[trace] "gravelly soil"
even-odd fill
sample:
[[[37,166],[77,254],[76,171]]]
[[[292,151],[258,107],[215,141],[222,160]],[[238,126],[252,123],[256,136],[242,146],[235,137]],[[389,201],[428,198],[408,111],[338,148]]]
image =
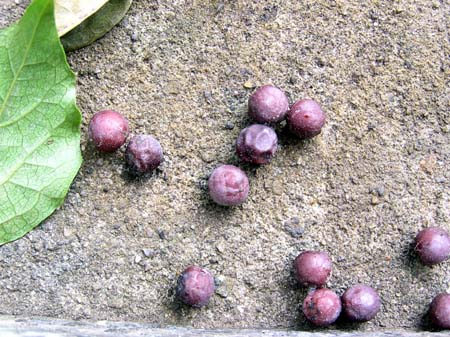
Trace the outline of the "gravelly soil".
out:
[[[399,327],[416,328],[427,324],[423,317],[434,294],[450,289],[450,262],[431,268],[421,266],[411,251],[411,241],[418,229],[434,224],[450,230],[450,85],[449,3],[445,1],[312,1],[169,1],[136,0],[125,20],[95,44],[69,55],[69,62],[78,76],[78,102],[83,114],[82,148],[85,161],[62,208],[29,235],[13,243],[0,247],[0,314],[49,316],[75,319],[128,320],[202,327],[287,327],[311,329],[298,309],[307,291],[296,286],[290,265],[300,250],[325,249],[333,256],[334,271],[328,285],[340,294],[350,285],[364,281],[378,289],[383,299],[383,309],[374,321],[357,327],[339,323],[340,328],[378,329]],[[286,90],[292,102],[308,96],[320,101],[329,118],[321,136],[309,141],[297,141],[280,126],[279,131],[281,146],[273,163],[260,168],[244,166],[251,180],[251,194],[244,206],[228,209],[213,205],[205,189],[209,172],[220,163],[237,163],[233,146],[240,129],[249,124],[245,104],[253,86],[272,83]],[[161,170],[148,178],[132,181],[123,172],[123,152],[110,155],[98,154],[87,140],[87,124],[94,111],[109,108],[124,112],[134,133],[149,133],[160,139],[166,155]],[[178,274],[188,264],[199,264],[213,271],[220,286],[209,307],[193,311],[174,301],[174,287]],[[20,17],[28,1],[0,0],[0,26],[5,26]]]

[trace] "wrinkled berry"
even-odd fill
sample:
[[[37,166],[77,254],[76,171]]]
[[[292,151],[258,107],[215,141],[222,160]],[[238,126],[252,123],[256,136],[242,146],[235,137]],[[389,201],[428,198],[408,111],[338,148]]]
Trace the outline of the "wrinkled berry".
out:
[[[336,293],[331,290],[324,288],[314,290],[308,294],[303,303],[303,311],[306,318],[314,324],[318,326],[325,327],[332,324],[336,321],[340,314],[341,310],[341,301],[339,297]]]
[[[114,152],[124,144],[128,135],[128,122],[120,113],[110,110],[106,110],[95,113],[89,124],[89,135],[97,149],[104,152]]]
[[[444,329],[450,329],[450,294],[445,293],[441,293],[434,298],[430,306],[429,312],[429,316],[431,321],[434,326]]]
[[[319,287],[323,286],[326,282],[331,273],[332,269],[332,262],[329,256],[326,252],[304,251],[298,255],[294,262],[294,267],[296,274],[297,279],[299,283],[305,286],[314,286]]]
[[[364,322],[373,319],[378,312],[381,305],[381,301],[379,296],[377,292],[371,287],[364,285],[360,284],[352,287],[346,290],[342,297],[342,304],[343,310],[347,318],[352,321],[360,322]]]
[[[436,227],[432,227],[421,230],[417,235],[415,239],[415,250],[422,262],[426,265],[432,265],[440,263],[444,261],[449,258],[450,254],[450,237],[448,233],[444,230],[440,228]]]
[[[273,123],[282,121],[286,116],[289,106],[288,98],[283,91],[276,87],[271,85],[265,85],[256,89],[254,93],[250,97],[248,103],[248,114],[253,120],[259,123]]]
[[[326,117],[319,104],[313,100],[309,99],[305,99],[297,102],[293,105],[287,115],[287,121],[290,131],[295,135],[303,139],[308,139],[320,134],[321,130],[325,123]]]
[[[249,191],[249,181],[244,171],[237,167],[232,165],[223,165],[216,168],[211,175],[208,182],[209,192],[210,196],[217,204],[225,206],[234,206],[243,203],[247,198]]]
[[[149,135],[137,135],[130,140],[125,153],[125,158],[131,173],[136,175],[140,175],[146,172],[154,170],[160,165],[163,160],[163,152],[160,143],[156,139]]]
[[[178,279],[176,293],[179,299],[185,303],[194,307],[200,307],[206,305],[209,301],[215,290],[214,279],[210,272],[197,266],[190,266],[184,270]]]
[[[269,163],[277,150],[278,142],[277,136],[274,130],[266,125],[254,124],[242,130],[237,140],[236,147],[236,153],[241,160],[249,163],[258,164],[265,164]]]

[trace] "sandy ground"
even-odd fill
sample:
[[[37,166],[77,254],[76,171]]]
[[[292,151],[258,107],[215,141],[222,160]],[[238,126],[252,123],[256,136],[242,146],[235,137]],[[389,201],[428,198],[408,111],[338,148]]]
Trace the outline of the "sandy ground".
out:
[[[127,320],[201,327],[270,327],[312,329],[298,309],[307,291],[297,286],[292,273],[292,260],[304,249],[326,250],[333,256],[334,270],[328,285],[340,294],[350,285],[363,282],[378,288],[384,305],[376,320],[356,327],[340,323],[337,328],[378,329],[400,327],[415,328],[427,325],[423,317],[434,294],[450,289],[450,262],[431,268],[422,266],[411,251],[411,242],[418,229],[434,224],[450,230],[450,130],[449,97],[450,53],[449,30],[450,4],[445,1],[313,1],[195,1],[137,0],[124,21],[95,44],[69,55],[69,62],[78,76],[78,102],[83,114],[82,143],[84,162],[63,206],[37,229],[18,241],[0,247],[0,314],[34,315],[76,319]],[[323,133],[312,141],[297,141],[279,126],[280,148],[272,164],[259,168],[243,166],[251,179],[251,195],[245,205],[231,209],[215,206],[208,197],[206,187],[208,174],[220,163],[238,163],[233,146],[240,129],[249,124],[245,106],[252,87],[270,82],[286,90],[291,101],[310,96],[321,103],[329,118]],[[119,110],[129,119],[132,133],[149,133],[161,140],[166,160],[157,174],[132,182],[123,172],[123,152],[105,156],[96,152],[87,140],[87,123],[94,112],[107,108]],[[193,311],[174,301],[174,287],[178,274],[190,263],[205,266],[215,274],[219,288],[209,307]],[[28,1],[0,0],[0,26],[5,26],[20,17]]]

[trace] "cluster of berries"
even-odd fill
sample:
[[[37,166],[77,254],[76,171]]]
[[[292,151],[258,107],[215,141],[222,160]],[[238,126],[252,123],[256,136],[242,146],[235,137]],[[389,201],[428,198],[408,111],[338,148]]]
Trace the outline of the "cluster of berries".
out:
[[[236,142],[236,151],[238,158],[244,162],[261,165],[269,163],[275,154],[278,147],[278,136],[272,127],[268,126],[286,119],[288,127],[293,134],[303,139],[311,138],[319,134],[325,122],[325,115],[318,103],[310,99],[304,99],[297,102],[290,107],[286,94],[278,88],[270,85],[265,85],[257,89],[250,97],[248,103],[248,115],[259,124],[254,124],[242,130]],[[247,199],[249,191],[249,180],[244,171],[234,165],[221,165],[212,172],[208,184],[210,196],[217,203],[224,206],[232,206],[241,204]],[[129,134],[128,121],[118,111],[106,110],[95,113],[89,124],[89,136],[98,150],[104,152],[114,152],[124,145]],[[125,153],[125,159],[130,172],[134,175],[141,175],[157,168],[163,162],[163,153],[160,143],[150,135],[136,135],[129,141]]]
[[[299,283],[304,286],[314,287],[315,289],[309,292],[304,301],[302,307],[304,315],[309,321],[318,326],[325,327],[334,323],[342,313],[344,317],[351,321],[358,322],[364,322],[373,319],[380,309],[381,305],[381,301],[377,292],[371,287],[363,284],[359,284],[347,289],[340,298],[333,290],[323,288],[332,272],[332,263],[330,257],[326,252],[305,251],[298,255],[294,262],[294,268],[296,273],[296,277]]]
[[[297,102],[290,107],[286,94],[278,88],[271,85],[265,85],[257,89],[250,97],[248,103],[248,116],[258,124],[252,124],[241,131],[236,142],[236,154],[241,161],[248,163],[260,165],[270,163],[278,147],[278,137],[273,128],[269,126],[282,121],[286,119],[289,130],[295,135],[302,139],[309,139],[319,134],[325,122],[326,117],[319,104],[311,99],[304,99]],[[208,182],[209,194],[216,203],[223,206],[233,206],[241,204],[247,199],[249,191],[249,180],[244,171],[234,165],[221,165],[212,172]]]
[[[289,130],[295,135],[303,139],[311,138],[319,134],[325,122],[325,115],[319,105],[315,101],[308,99],[300,100],[290,107],[285,93],[270,84],[259,88],[250,96],[248,104],[248,115],[259,124],[254,124],[242,130],[236,142],[236,153],[241,161],[254,164],[266,164],[270,162],[278,148],[278,139],[276,133],[269,125],[286,119]],[[327,326],[334,323],[342,312],[346,318],[352,321],[363,322],[372,319],[380,309],[381,301],[377,292],[367,285],[359,284],[350,288],[340,297],[330,289],[323,288],[331,273],[332,266],[330,257],[324,252],[304,251],[296,258],[294,264],[297,278],[300,284],[316,288],[308,294],[303,303],[303,311],[306,318],[314,324],[320,326]],[[238,205],[245,201],[249,192],[249,181],[244,171],[234,165],[223,165],[216,168],[210,176],[208,184],[210,197],[217,203],[226,206]],[[89,125],[89,135],[98,150],[104,152],[114,152],[124,145],[129,135],[128,121],[118,112],[108,110],[95,113]],[[125,153],[125,158],[130,174],[141,175],[157,168],[163,160],[163,153],[160,143],[150,135],[136,135],[129,141]],[[214,279],[210,272],[197,266],[189,266],[178,279],[177,295],[185,303],[195,307],[200,307],[207,304],[215,289]],[[423,263],[430,266],[443,262],[450,257],[450,236],[444,229],[432,227],[420,231],[415,238],[415,251]],[[430,306],[429,314],[432,322],[437,327],[450,329],[450,294],[442,293],[435,297]]]
[[[303,303],[303,312],[306,318],[317,326],[325,327],[335,322],[342,311],[349,320],[359,322],[364,322],[374,318],[381,306],[381,301],[377,292],[371,287],[360,284],[350,288],[340,297],[330,289],[323,288],[332,271],[332,264],[329,255],[324,252],[305,251],[298,255],[294,262],[297,280],[303,285],[317,288],[309,293]],[[179,276],[176,291],[179,300],[193,307],[202,307],[208,303],[215,290],[214,279],[210,272],[197,266],[190,266]]]
[[[332,262],[328,253],[321,251],[304,251],[299,254],[294,261],[294,267],[296,279],[301,285],[314,288],[308,294],[304,300],[302,310],[306,318],[315,325],[323,327],[331,325],[341,316],[345,319],[352,322],[365,322],[374,318],[381,308],[381,298],[375,289],[365,284],[358,284],[348,288],[340,297],[333,291],[324,287],[332,272]],[[201,307],[207,305],[215,290],[214,278],[208,270],[197,266],[190,266],[179,276],[176,291],[177,297],[183,302],[194,307]],[[429,266],[443,262],[450,257],[450,236],[444,229],[434,227],[424,229],[417,234],[415,240],[415,251],[422,263]],[[430,319],[434,326],[445,329],[450,329],[450,294],[442,293],[434,298],[430,305],[429,312]]]

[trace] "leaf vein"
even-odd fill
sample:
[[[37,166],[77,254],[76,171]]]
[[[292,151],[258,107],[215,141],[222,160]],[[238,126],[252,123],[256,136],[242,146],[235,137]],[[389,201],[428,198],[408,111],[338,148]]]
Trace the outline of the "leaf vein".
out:
[[[35,36],[40,22],[42,19],[42,15],[45,10],[45,7],[41,10],[39,22],[38,20],[35,25],[28,44],[25,51],[21,65],[20,65],[17,73],[20,73],[29,55],[30,49],[34,41]],[[15,86],[17,79],[17,75],[15,72],[13,67],[12,66],[11,70],[15,75],[14,74],[13,80],[8,90],[2,106],[0,108],[0,118],[4,112],[6,108],[6,103],[8,100]]]
[[[0,127],[5,127],[13,124],[19,120],[27,116],[34,111],[43,103],[49,104],[52,105],[58,105],[63,108],[64,108],[59,101],[59,103],[58,103],[46,101],[42,99],[38,102],[32,107],[29,108],[26,112],[19,116],[14,119],[9,120],[3,123],[0,123]],[[44,97],[52,90],[58,85],[64,82],[69,76],[66,76],[58,82],[53,86],[48,89],[43,96]],[[12,96],[15,97],[23,97],[21,96]]]
[[[40,199],[40,193],[32,205],[27,210],[22,212],[23,213],[17,213],[13,216],[8,219],[2,222],[4,223],[8,222],[16,218],[22,217],[25,220],[23,217],[24,214],[32,210],[38,203]]]
[[[50,136],[49,134],[42,138],[44,139],[40,142],[28,152],[26,156],[11,169],[10,173],[3,177],[3,179],[0,179],[0,186],[1,186],[6,182],[10,180],[11,178],[29,157],[41,146],[46,142],[47,142]],[[56,126],[55,129],[59,127],[63,122]]]

